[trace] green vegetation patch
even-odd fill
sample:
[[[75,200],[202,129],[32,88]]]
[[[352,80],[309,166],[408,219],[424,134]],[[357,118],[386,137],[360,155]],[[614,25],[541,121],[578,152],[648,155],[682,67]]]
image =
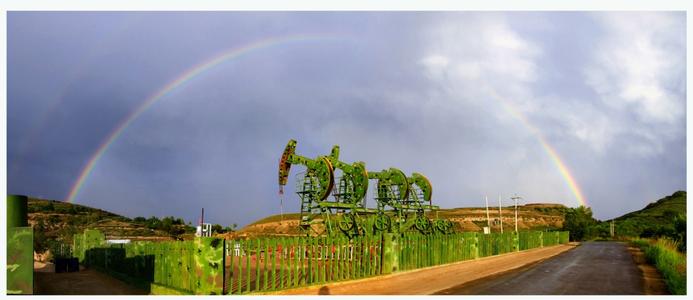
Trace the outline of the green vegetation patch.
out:
[[[676,250],[679,248],[676,242],[666,238],[656,240],[644,239],[634,239],[632,242],[643,250],[648,261],[656,267],[662,275],[667,285],[668,290],[675,295],[686,295],[686,255]]]

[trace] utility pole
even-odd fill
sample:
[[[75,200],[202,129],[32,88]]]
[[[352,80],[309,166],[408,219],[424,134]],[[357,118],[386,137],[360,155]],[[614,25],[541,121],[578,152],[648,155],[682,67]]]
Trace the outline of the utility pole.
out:
[[[488,198],[489,197],[485,196],[486,209],[487,219],[487,225],[489,229],[489,233],[490,233],[490,229],[491,227],[489,211]]]
[[[523,198],[516,195],[510,199],[514,200],[515,206],[515,232],[518,232],[518,200]]]
[[[501,195],[499,194],[498,202],[499,204],[499,212],[500,228],[500,232],[502,235],[503,231],[502,212],[502,206],[501,199]]]
[[[614,220],[611,220],[610,227],[610,236],[613,238],[615,234],[615,227]]]

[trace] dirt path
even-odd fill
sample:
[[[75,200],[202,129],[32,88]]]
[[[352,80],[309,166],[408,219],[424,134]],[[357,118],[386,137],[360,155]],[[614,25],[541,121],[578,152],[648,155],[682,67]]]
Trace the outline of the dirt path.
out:
[[[514,269],[549,258],[574,248],[576,245],[560,245],[551,247],[542,248],[467,261],[406,272],[366,279],[282,291],[272,294],[295,295],[324,295],[328,294],[341,295],[427,295],[474,280]]]
[[[90,269],[82,269],[78,272],[64,273],[54,273],[53,265],[38,266],[35,264],[38,268],[34,269],[34,294],[37,295],[146,295],[147,291],[138,289],[112,277]]]
[[[646,258],[643,252],[637,247],[628,246],[628,250],[632,255],[634,261],[642,273],[643,278],[644,292],[647,295],[664,295],[668,294],[666,283],[657,269],[653,266],[648,263]]]
[[[616,242],[586,242],[573,251],[567,252],[537,264],[512,272],[462,285],[442,291],[438,294],[499,295],[641,295],[646,293],[643,284],[643,275],[624,243]]]

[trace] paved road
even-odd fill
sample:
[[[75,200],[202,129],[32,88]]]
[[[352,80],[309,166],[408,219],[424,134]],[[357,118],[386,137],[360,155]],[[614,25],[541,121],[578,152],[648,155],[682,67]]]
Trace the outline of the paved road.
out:
[[[438,292],[437,294],[508,295],[623,295],[644,294],[644,289],[642,276],[625,244],[616,242],[587,242],[574,249],[533,265],[490,278],[483,279],[461,285]]]

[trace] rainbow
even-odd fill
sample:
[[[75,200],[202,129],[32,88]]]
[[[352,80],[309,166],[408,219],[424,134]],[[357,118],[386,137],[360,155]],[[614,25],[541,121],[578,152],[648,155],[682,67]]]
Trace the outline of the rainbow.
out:
[[[564,162],[553,147],[549,144],[538,129],[530,123],[526,117],[509,103],[506,101],[492,89],[487,86],[486,88],[492,96],[502,104],[503,108],[521,122],[525,127],[529,129],[538,140],[545,151],[549,156],[568,186],[568,187],[573,194],[579,205],[588,206],[588,205],[582,192],[574,177]]]
[[[337,39],[341,40],[345,38],[334,35],[302,34],[292,35],[262,39],[239,47],[228,49],[213,57],[188,69],[144,100],[141,105],[126,117],[122,121],[105,139],[90,158],[79,174],[78,178],[73,185],[67,197],[67,202],[73,203],[78,195],[86,180],[100,159],[109,148],[136,119],[158,101],[177,88],[199,75],[224,62],[231,60],[236,59],[254,51],[293,42],[312,40]]]
[[[238,58],[252,51],[297,41],[324,39],[335,39],[335,35],[307,35],[303,34],[263,39],[240,47],[230,49],[188,69],[144,100],[141,105],[123,120],[107,137],[100,145],[82,169],[78,178],[73,185],[67,198],[67,202],[73,203],[87,179],[99,160],[109,148],[135,120],[155,103],[180,86],[208,70],[224,62]],[[501,103],[505,110],[519,120],[535,135],[545,151],[549,156],[580,205],[588,206],[581,190],[575,179],[566,165],[553,147],[548,143],[539,130],[530,123],[527,118],[493,90],[488,88],[490,93]]]

